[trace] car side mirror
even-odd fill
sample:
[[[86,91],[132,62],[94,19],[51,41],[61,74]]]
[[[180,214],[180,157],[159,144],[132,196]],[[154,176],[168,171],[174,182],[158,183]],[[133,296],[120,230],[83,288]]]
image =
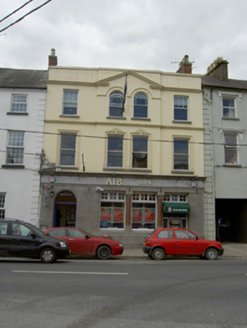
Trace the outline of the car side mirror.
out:
[[[31,233],[31,236],[34,240],[36,237],[37,236],[33,233]]]
[[[87,235],[85,235],[85,238],[87,239],[91,238]]]

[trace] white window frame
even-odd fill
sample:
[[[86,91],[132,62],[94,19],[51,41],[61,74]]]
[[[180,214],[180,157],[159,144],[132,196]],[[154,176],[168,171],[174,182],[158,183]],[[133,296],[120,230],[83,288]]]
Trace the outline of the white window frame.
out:
[[[24,141],[25,133],[21,131],[8,131],[7,145],[7,149],[6,164],[9,165],[23,165],[24,161]]]
[[[189,138],[183,137],[174,137],[173,154],[173,169],[176,171],[188,171],[190,168],[190,142]],[[175,153],[175,141],[179,141],[177,140],[186,141],[187,141],[188,145],[188,150],[187,154],[181,153]],[[187,168],[175,168],[175,156],[187,156]]]
[[[185,122],[186,122],[189,120],[188,101],[188,96],[176,95],[174,97],[174,121]],[[180,119],[176,118],[175,111],[177,110],[181,110],[185,112],[186,114],[186,119]],[[182,99],[182,100],[186,99],[186,107],[178,108],[180,107],[176,105],[175,99]]]
[[[26,113],[27,111],[28,98],[27,94],[12,94],[11,101],[11,112],[14,113]],[[25,101],[21,101],[21,99],[19,99],[24,97],[25,99]]]
[[[78,90],[71,90],[65,89],[67,90],[63,90],[63,115],[66,116],[77,116],[78,108]],[[76,94],[76,100],[70,99],[65,99],[66,94],[70,94],[68,93],[72,94]],[[65,111],[67,107],[70,112],[71,110],[71,113]],[[70,105],[71,107],[68,106]]]
[[[0,219],[4,219],[5,217],[5,208],[6,194],[4,193],[0,193]]]
[[[62,166],[71,167],[75,167],[76,160],[76,156],[77,138],[77,134],[75,133],[61,133],[60,136],[60,141],[59,158],[59,165]],[[62,138],[65,136],[71,136],[75,137],[75,143],[74,148],[68,147],[62,147]],[[63,162],[62,164],[62,157],[66,156],[65,155],[64,153],[62,156],[62,152],[73,152],[73,157],[74,159],[73,164],[67,164]],[[70,156],[72,156],[71,154]]]
[[[229,119],[235,120],[233,119],[238,119],[238,108],[237,103],[242,101],[242,95],[241,93],[229,92],[224,92],[220,91],[219,93],[218,91],[218,95],[221,99],[222,103],[222,118],[231,120]],[[230,117],[224,116],[224,109],[223,102],[224,98],[229,98],[234,99],[235,112],[235,116],[234,117]]]
[[[132,196],[132,200],[131,207],[132,207],[131,212],[131,228],[133,231],[142,230],[152,230],[156,228],[157,222],[157,195],[154,193],[146,193],[134,192]],[[145,227],[145,216],[143,212],[146,209],[145,204],[154,204],[154,222],[150,225],[155,225],[151,228]],[[141,210],[142,212],[142,227],[133,227],[134,224],[133,219],[133,213],[135,208],[135,204],[139,204],[143,206],[141,207],[136,207],[136,208]],[[150,208],[152,207],[148,207],[146,208]]]
[[[119,117],[123,117],[123,101],[124,97],[122,93],[119,91],[115,91],[111,93],[109,99],[109,117],[114,117],[118,118]],[[115,97],[120,99],[120,103],[112,102],[112,99]],[[117,115],[118,114],[120,115]]]
[[[165,194],[163,200],[164,202],[168,202],[183,203],[187,203],[187,195],[185,194]]]
[[[148,163],[148,155],[149,141],[149,137],[145,135],[133,135],[132,138],[132,161],[131,163],[132,169],[147,169],[149,164]],[[145,138],[147,142],[147,149],[145,150],[134,150],[134,140],[139,139],[143,139]],[[134,163],[135,156],[139,154],[142,155],[142,154],[146,154],[147,158],[146,161],[146,165],[145,167],[141,166],[135,166]]]
[[[223,113],[222,111],[223,118],[228,119],[233,119],[237,118],[236,98],[235,96],[223,95],[222,98],[222,105]],[[224,100],[233,100],[233,106],[224,106]],[[228,109],[228,114],[227,116],[224,112],[224,109]],[[233,116],[231,114],[232,112]]]
[[[144,119],[148,118],[148,97],[146,93],[142,92],[139,92],[135,94],[134,99],[134,113],[133,117],[136,118],[140,119]],[[144,111],[146,115],[144,116],[138,116],[136,113],[136,106],[141,107],[142,111],[142,114]],[[142,99],[140,98],[145,99],[145,104],[138,104],[137,101],[138,99]]]
[[[124,148],[123,150],[124,144],[124,136],[122,135],[112,134],[108,134],[107,143],[107,167],[113,167],[122,168],[123,166],[123,162]],[[110,138],[114,139],[121,138],[122,140],[122,149],[109,149],[109,142]],[[121,153],[121,162],[122,162],[120,166],[109,165],[109,161],[110,155],[114,155],[112,154],[119,154],[119,159]]]
[[[125,229],[126,206],[126,196],[124,192],[102,192],[101,195],[100,216],[100,221],[99,225],[100,229],[105,230],[113,229],[116,230],[121,230]],[[102,222],[102,210],[103,208],[107,208],[107,206],[102,206],[102,202],[103,204],[104,202],[108,203],[112,203],[112,206],[110,206],[111,210],[111,218],[110,222],[108,221],[104,224]],[[118,222],[114,220],[114,212],[115,208],[122,208],[123,210],[123,218],[122,227],[117,227]],[[120,204],[123,206],[119,207],[114,206],[114,202],[116,204]],[[105,224],[107,224],[107,226],[104,227]],[[108,226],[109,223],[110,226]],[[115,226],[113,225],[116,224]]]
[[[239,136],[238,132],[232,132],[224,131],[224,163],[228,165],[238,165],[239,163]],[[236,144],[234,145],[229,145],[227,144],[226,135],[231,135],[236,137]],[[226,161],[226,159],[227,153],[226,155],[227,150],[235,150],[236,152],[236,156],[235,156],[230,160],[232,161]]]

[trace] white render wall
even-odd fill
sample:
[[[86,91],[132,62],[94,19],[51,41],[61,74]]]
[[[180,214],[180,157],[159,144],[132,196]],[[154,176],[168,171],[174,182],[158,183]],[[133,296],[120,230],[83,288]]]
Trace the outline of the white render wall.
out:
[[[1,88],[0,91],[0,193],[5,193],[5,218],[17,218],[39,226],[39,212],[40,178],[39,174],[40,162],[40,155],[42,150],[43,136],[44,119],[46,96],[46,90],[18,89]],[[25,131],[24,142],[24,169],[5,168],[1,167],[6,164],[6,157],[7,135],[9,130]],[[11,98],[12,94],[23,94],[28,95],[27,115],[14,114],[8,115],[11,108]]]

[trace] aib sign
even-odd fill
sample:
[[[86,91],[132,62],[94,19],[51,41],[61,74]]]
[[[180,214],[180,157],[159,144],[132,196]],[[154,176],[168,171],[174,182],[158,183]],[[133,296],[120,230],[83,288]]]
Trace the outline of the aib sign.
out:
[[[50,176],[48,179],[50,183],[55,183],[56,179],[56,177],[54,176]]]

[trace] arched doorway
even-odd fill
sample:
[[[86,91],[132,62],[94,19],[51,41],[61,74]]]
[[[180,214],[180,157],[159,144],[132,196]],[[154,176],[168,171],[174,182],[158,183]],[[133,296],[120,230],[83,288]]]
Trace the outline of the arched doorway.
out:
[[[56,227],[62,227],[66,226],[71,227],[75,227],[76,225],[76,199],[73,193],[72,193],[68,191],[63,191],[57,195],[55,199],[54,208],[54,217],[53,226]]]

